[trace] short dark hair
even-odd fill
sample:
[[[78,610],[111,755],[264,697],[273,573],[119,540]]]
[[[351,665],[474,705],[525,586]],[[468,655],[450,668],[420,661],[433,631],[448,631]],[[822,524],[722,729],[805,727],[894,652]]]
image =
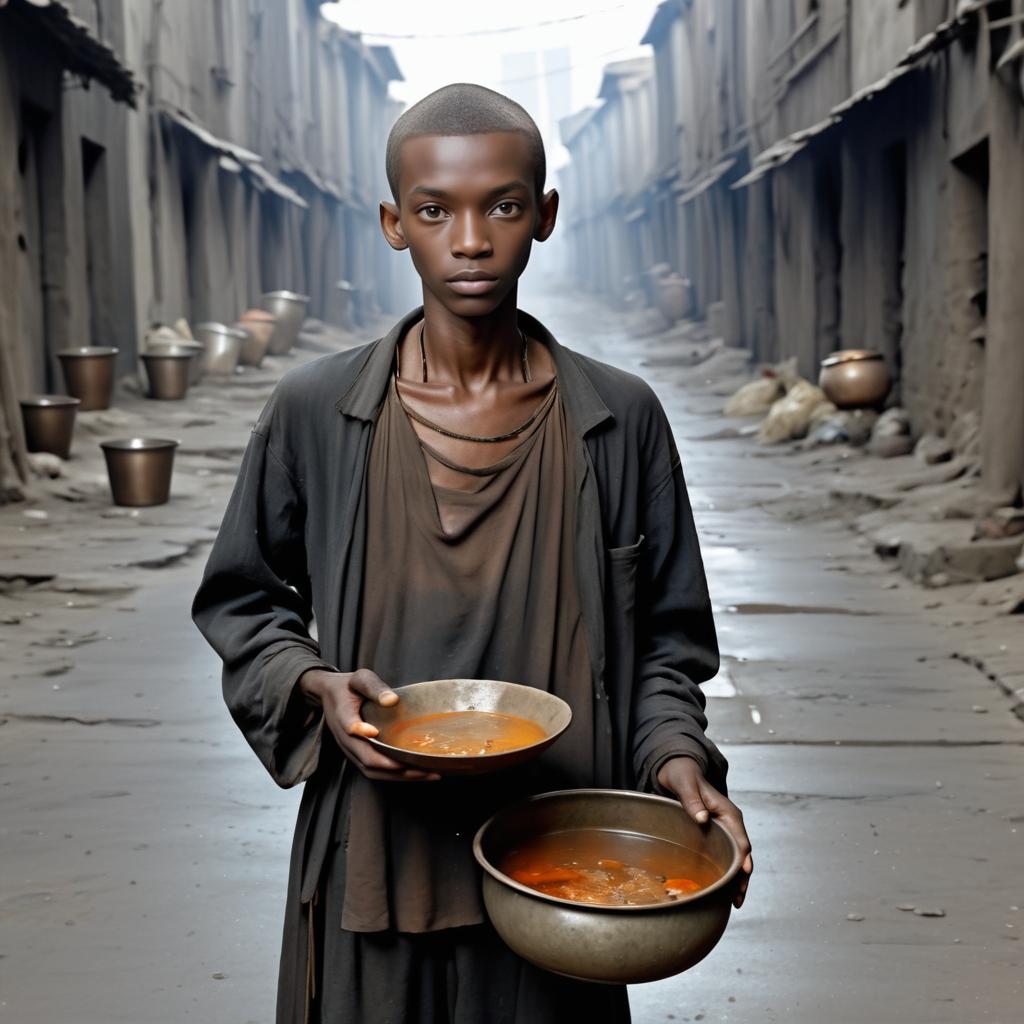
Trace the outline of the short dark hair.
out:
[[[534,179],[538,197],[543,194],[546,175],[546,159],[542,137],[534,120],[521,105],[500,93],[476,84],[456,83],[438,89],[409,108],[397,119],[389,134],[386,150],[386,174],[395,202],[399,201],[398,195],[401,146],[410,138],[421,136],[458,136],[502,132],[514,132],[525,136],[529,142],[534,169]]]

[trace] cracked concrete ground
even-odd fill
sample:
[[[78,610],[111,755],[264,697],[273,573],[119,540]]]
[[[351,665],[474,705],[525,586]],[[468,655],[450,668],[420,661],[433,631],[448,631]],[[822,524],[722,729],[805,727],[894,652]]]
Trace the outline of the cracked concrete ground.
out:
[[[640,320],[591,309],[579,299],[542,296],[525,304],[573,346],[642,373],[657,387],[676,430],[700,530],[723,651],[723,672],[708,687],[712,733],[730,758],[732,794],[746,812],[758,864],[749,899],[712,955],[687,975],[632,990],[635,1021],[961,1024],[1016,1021],[1021,1003],[1024,724],[1010,712],[1022,665],[1020,617],[1000,613],[1012,605],[1015,581],[925,591],[906,580],[836,508],[829,492],[853,464],[840,454],[758,449],[743,426],[718,418],[724,395],[744,371],[735,353],[715,353],[682,329],[654,338],[639,334]],[[283,361],[258,377],[200,388],[186,403],[158,405],[127,397],[80,429],[71,476],[47,484],[37,503],[0,509],[0,955],[0,1018],[19,1023],[264,1022],[271,1019],[288,846],[298,793],[278,791],[249,752],[220,702],[217,663],[187,619],[188,606],[249,428]],[[111,508],[95,439],[142,425],[181,438],[172,502],[136,513]]]

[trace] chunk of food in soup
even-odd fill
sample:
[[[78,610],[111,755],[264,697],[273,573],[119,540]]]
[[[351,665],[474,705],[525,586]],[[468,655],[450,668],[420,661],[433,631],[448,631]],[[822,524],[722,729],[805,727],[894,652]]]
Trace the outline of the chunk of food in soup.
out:
[[[547,732],[534,721],[514,715],[476,711],[457,711],[420,716],[399,722],[383,730],[381,740],[389,745],[420,753],[456,756],[483,756],[511,751],[532,745],[546,738]]]
[[[515,881],[548,895],[583,903],[613,906],[636,906],[671,902],[706,888],[721,877],[722,872],[706,857],[666,840],[625,832],[601,829],[572,829],[542,835],[507,853],[496,866]]]

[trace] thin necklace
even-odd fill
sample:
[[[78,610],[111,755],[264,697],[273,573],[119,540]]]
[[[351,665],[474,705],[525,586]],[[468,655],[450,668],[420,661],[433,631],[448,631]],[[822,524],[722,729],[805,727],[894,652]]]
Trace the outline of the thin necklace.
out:
[[[528,338],[517,323],[517,329],[522,343],[521,354],[521,366],[524,382],[529,384],[533,380],[528,361]],[[428,380],[426,352],[425,351],[425,318],[421,323],[421,330],[419,336],[419,343],[421,356],[422,380],[425,384]]]
[[[450,430],[423,417],[404,402],[396,382],[395,393],[401,407],[409,417],[427,428],[449,438],[461,441],[480,443],[498,443],[516,438],[524,432],[551,407],[557,394],[557,380],[554,380],[546,397],[524,422],[512,430],[498,435],[490,436],[480,436],[465,434]]]

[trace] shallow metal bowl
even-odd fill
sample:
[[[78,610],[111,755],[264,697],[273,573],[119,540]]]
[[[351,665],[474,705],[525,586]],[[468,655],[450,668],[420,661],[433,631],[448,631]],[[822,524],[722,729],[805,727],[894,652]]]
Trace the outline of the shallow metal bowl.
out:
[[[586,789],[540,794],[501,810],[480,828],[474,840],[474,854],[483,871],[483,896],[488,915],[499,935],[515,953],[544,969],[583,980],[623,984],[643,983],[679,974],[702,960],[716,946],[727,924],[742,859],[735,841],[717,821],[701,827],[685,814],[678,801],[629,791]],[[669,903],[643,906],[593,906],[546,895],[515,881],[496,868],[506,853],[534,837],[578,827],[616,830],[664,839],[703,855],[719,867],[723,876],[709,887]]]
[[[518,765],[536,756],[552,744],[569,727],[572,717],[570,706],[558,697],[533,687],[501,681],[472,679],[448,679],[422,682],[394,688],[401,700],[389,709],[368,701],[363,705],[362,718],[385,734],[388,727],[418,716],[459,711],[477,711],[509,714],[532,720],[547,733],[544,739],[528,746],[505,752],[479,756],[435,755],[404,750],[377,739],[368,739],[379,751],[404,764],[445,775],[470,775],[483,774]]]

